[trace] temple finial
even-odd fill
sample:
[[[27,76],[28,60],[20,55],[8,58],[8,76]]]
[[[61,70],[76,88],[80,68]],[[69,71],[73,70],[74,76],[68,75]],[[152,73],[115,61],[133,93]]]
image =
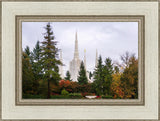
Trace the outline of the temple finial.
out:
[[[59,73],[62,79],[64,78],[63,69],[63,65],[60,65],[59,69]],[[60,60],[63,64],[62,54],[62,50],[60,50]]]
[[[79,58],[78,45],[78,41],[77,32],[76,30],[75,39],[75,45],[74,58]]]

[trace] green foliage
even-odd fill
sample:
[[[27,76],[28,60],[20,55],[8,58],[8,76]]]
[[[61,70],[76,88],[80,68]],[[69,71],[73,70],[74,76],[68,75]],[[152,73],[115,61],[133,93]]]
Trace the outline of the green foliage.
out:
[[[107,96],[102,96],[103,99],[113,99],[113,97],[109,95],[105,95]]]
[[[37,95],[33,94],[35,95],[31,94],[23,94],[22,97],[24,99],[44,99],[46,98],[42,95]]]
[[[120,67],[116,66],[114,68],[114,73],[119,73],[119,68]]]
[[[68,95],[70,93],[64,89],[61,91],[61,95]]]
[[[105,78],[105,82],[103,83],[104,89],[103,87],[104,90],[103,91],[104,93],[102,94],[106,94],[111,95],[111,88],[110,90],[112,79],[112,75],[114,71],[113,72],[113,67],[112,60],[110,58],[106,58],[104,68],[103,66],[103,71]]]
[[[44,75],[44,79],[49,83],[47,84],[48,90],[48,94],[47,98],[50,98],[50,95],[51,91],[50,86],[51,82],[57,84],[60,79],[60,75],[57,73],[59,72],[58,65],[62,64],[60,60],[58,59],[58,55],[59,49],[55,46],[57,45],[57,41],[54,40],[55,36],[54,37],[53,33],[50,23],[48,23],[45,28],[46,32],[44,36],[44,41],[42,42],[41,51],[41,55],[40,53],[42,68]]]
[[[47,97],[47,82],[43,80],[39,80],[39,83],[38,94],[43,95],[46,99]]]
[[[31,52],[32,58],[33,58],[32,61],[33,59],[32,66],[33,72],[36,80],[38,80],[42,78],[42,65],[40,60],[41,58],[40,53],[41,55],[41,50],[40,45],[38,40],[37,42],[34,49],[33,48],[33,52]]]
[[[93,75],[92,72],[89,72],[89,79],[91,79]]]
[[[69,70],[68,72],[67,70],[65,79],[71,81],[71,76]]]
[[[97,95],[107,95],[105,94],[111,95],[110,87],[111,85],[112,80],[113,68],[112,60],[110,58],[106,58],[105,63],[105,65],[102,64],[102,59],[100,55],[98,62],[98,66],[95,68],[94,75],[94,85],[95,91]]]
[[[69,95],[51,95],[51,99],[69,99],[70,98]]]
[[[129,98],[133,99],[134,98],[138,98],[138,60],[134,57],[136,56],[133,56],[129,58],[129,63],[128,67],[125,68],[123,73],[121,77],[121,81],[122,83],[121,85],[125,94],[124,98]]]
[[[28,56],[29,58],[31,54],[31,52],[29,46],[26,46],[25,50],[24,51]]]
[[[24,89],[22,89],[24,94],[28,93],[29,94],[33,94],[36,92],[33,92],[33,84],[34,76],[32,70],[31,64],[30,63],[30,59],[28,55],[24,52],[23,51],[22,62],[22,81],[23,79],[22,84],[22,88]]]
[[[79,99],[84,97],[80,94],[82,93],[69,93],[69,96],[70,98]]]
[[[94,70],[93,75],[90,71],[89,76],[90,79],[95,78],[93,83],[88,82],[86,71],[83,60],[81,64],[78,78],[78,82],[72,82],[70,74],[68,70],[66,74],[65,80],[60,80],[59,70],[58,66],[62,64],[58,57],[59,48],[58,50],[57,45],[57,41],[55,41],[55,37],[52,30],[50,23],[48,23],[45,28],[46,32],[44,35],[44,40],[41,44],[38,40],[32,52],[28,46],[24,49],[22,57],[22,90],[23,92],[22,97],[25,99],[44,99],[48,98],[57,99],[80,99],[85,98],[86,95],[95,95],[96,93],[97,98],[108,99],[138,99],[138,59],[134,55],[127,52],[121,56],[122,63],[116,65],[116,66],[112,64],[112,60],[110,58],[106,58],[105,63],[103,64],[101,55],[99,58],[97,67]]]
[[[81,84],[81,85],[89,83],[88,82],[88,78],[87,80],[86,72],[83,61],[82,60],[80,67],[80,69],[78,79],[78,83]]]
[[[98,96],[103,94],[104,92],[103,91],[104,89],[103,84],[104,86],[104,80],[103,67],[101,55],[100,57],[99,55],[98,64],[94,71],[94,85],[95,91]]]

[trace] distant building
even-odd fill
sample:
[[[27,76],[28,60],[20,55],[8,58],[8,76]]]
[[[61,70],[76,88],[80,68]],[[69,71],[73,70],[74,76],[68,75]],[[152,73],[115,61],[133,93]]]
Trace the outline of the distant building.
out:
[[[62,63],[62,65],[59,66],[59,73],[61,78],[64,79],[63,66],[63,64],[62,53],[62,49],[60,52],[60,60]]]
[[[77,33],[76,31],[75,39],[75,43],[74,58],[73,57],[72,61],[70,61],[69,66],[69,71],[71,75],[71,79],[74,81],[78,81],[77,78],[79,74],[80,67],[81,63],[81,60],[79,59],[78,44]]]
[[[79,57],[78,44],[78,40],[77,33],[76,31],[75,38],[75,43],[74,56],[72,60],[70,61],[69,66],[69,71],[71,76],[71,80],[75,81],[79,81],[77,79],[79,75],[80,67],[82,61]],[[84,60],[84,64],[86,71],[86,75],[89,82],[90,82],[94,81],[91,79],[90,81],[89,76],[89,72],[87,71],[86,56],[86,50],[84,50],[84,58],[83,62]],[[63,65],[60,65],[59,68],[59,73],[62,79],[64,79],[63,69]],[[98,54],[96,49],[96,58],[95,67],[97,66],[98,60]],[[62,50],[60,53],[60,59],[63,64],[62,55]]]

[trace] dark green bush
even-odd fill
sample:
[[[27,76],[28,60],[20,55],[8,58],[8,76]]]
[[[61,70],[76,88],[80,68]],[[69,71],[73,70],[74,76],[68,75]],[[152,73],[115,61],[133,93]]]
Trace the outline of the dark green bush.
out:
[[[82,98],[84,97],[80,94],[82,93],[70,93],[69,96],[71,98],[77,98],[75,99],[79,98],[77,99]]]
[[[105,96],[102,96],[103,99],[113,99],[113,97],[109,95]]]
[[[37,95],[27,94],[23,94],[23,99],[43,99],[46,98],[42,95]]]
[[[51,95],[51,99],[69,99],[69,95]]]

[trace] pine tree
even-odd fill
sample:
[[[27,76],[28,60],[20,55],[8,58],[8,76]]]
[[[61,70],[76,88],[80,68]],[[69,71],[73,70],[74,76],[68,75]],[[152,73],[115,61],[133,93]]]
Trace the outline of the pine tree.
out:
[[[41,57],[41,61],[43,69],[44,76],[46,81],[47,81],[47,85],[48,91],[47,98],[50,98],[51,88],[50,90],[51,81],[55,84],[57,84],[60,79],[59,70],[58,65],[62,64],[58,57],[58,55],[59,49],[55,46],[57,45],[57,41],[55,41],[55,35],[54,37],[53,33],[50,23],[48,23],[45,28],[46,32],[44,36],[44,41],[42,43],[41,50],[42,48]]]
[[[34,61],[36,61],[36,62],[40,61],[40,56],[41,52],[40,43],[38,40],[37,42],[34,49],[33,50],[32,56],[33,56]]]
[[[71,81],[71,76],[69,70],[68,72],[67,70],[65,79]]]
[[[30,59],[28,55],[28,53],[24,52],[23,51],[22,60],[22,85],[23,89],[22,87],[23,91],[23,96],[26,94],[32,94],[32,90],[34,77],[32,70],[32,67],[30,63]]]
[[[37,41],[37,42],[34,49],[33,48],[33,52],[31,53],[33,60],[32,64],[33,66],[33,72],[36,80],[40,79],[42,76],[42,67],[40,59],[41,59],[40,53],[41,55],[41,50],[39,41]]]
[[[81,84],[81,85],[89,83],[88,82],[88,78],[87,80],[86,72],[83,61],[82,60],[80,67],[80,69],[78,79],[78,83]]]
[[[37,42],[34,48],[33,47],[33,52],[31,52],[32,62],[32,68],[35,80],[34,79],[33,85],[33,89],[36,94],[39,93],[39,85],[40,87],[39,82],[41,78],[42,80],[42,66],[40,60],[40,58],[41,50],[39,41],[37,41]]]
[[[89,72],[89,79],[91,79],[93,75],[92,72]]]
[[[103,93],[103,88],[104,80],[103,67],[102,60],[101,56],[99,56],[98,63],[97,67],[95,69],[93,75],[94,73],[94,83],[95,91],[97,95],[102,95]]]
[[[114,71],[113,72],[113,67],[112,60],[110,58],[106,58],[104,67],[103,71],[105,72],[103,72],[105,77],[105,81],[103,85],[104,85],[104,91],[102,92],[106,92],[104,94],[112,95],[111,94],[111,90],[110,86],[111,88],[112,79],[112,75]]]
[[[28,56],[29,58],[31,54],[31,52],[29,46],[26,46],[25,51],[24,51]]]

